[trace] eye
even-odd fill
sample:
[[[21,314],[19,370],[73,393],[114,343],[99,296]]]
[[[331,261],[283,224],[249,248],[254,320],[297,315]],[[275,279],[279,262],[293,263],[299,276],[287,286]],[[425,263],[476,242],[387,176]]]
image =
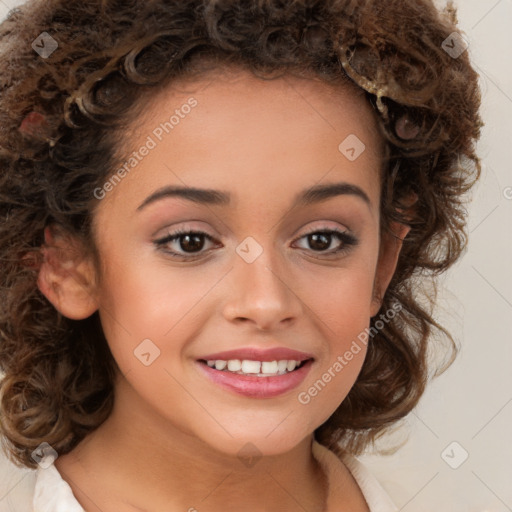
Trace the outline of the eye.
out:
[[[215,242],[215,239],[205,232],[189,230],[178,230],[169,234],[164,237],[153,242],[158,249],[174,258],[186,260],[199,256],[208,251],[204,250],[206,244]],[[356,245],[358,241],[353,235],[345,231],[329,229],[321,230],[317,229],[295,240],[294,243],[304,238],[310,247],[302,248],[318,253],[324,254],[328,256],[340,253],[347,250],[352,246]],[[337,243],[333,250],[332,243],[337,240]]]
[[[200,231],[184,230],[178,230],[160,239],[154,241],[154,244],[162,251],[176,257],[182,257],[187,260],[187,254],[194,256],[200,254],[205,245],[205,241],[212,242],[215,240],[209,234]],[[173,249],[168,248],[174,244]]]
[[[359,241],[351,234],[344,231],[331,229],[321,230],[317,229],[301,237],[297,240],[305,239],[310,248],[306,247],[306,248],[318,253],[324,253],[328,255],[336,254],[348,250],[351,246],[355,246]],[[338,242],[334,249],[330,248],[332,244],[336,239]]]

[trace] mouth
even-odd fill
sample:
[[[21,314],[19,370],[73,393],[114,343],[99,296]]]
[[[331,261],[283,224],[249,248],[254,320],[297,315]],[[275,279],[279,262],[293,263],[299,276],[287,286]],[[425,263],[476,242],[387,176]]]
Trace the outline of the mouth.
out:
[[[286,393],[297,387],[305,379],[315,359],[309,354],[285,349],[272,349],[264,351],[249,349],[210,354],[196,361],[203,374],[207,376],[209,380],[223,388],[240,395],[253,398],[272,398]]]
[[[307,362],[313,360],[311,358],[303,360],[287,359],[268,361],[263,361],[247,359],[231,359],[227,360],[223,359],[199,360],[199,362],[217,371],[241,375],[265,378],[284,375],[296,371],[304,366]]]

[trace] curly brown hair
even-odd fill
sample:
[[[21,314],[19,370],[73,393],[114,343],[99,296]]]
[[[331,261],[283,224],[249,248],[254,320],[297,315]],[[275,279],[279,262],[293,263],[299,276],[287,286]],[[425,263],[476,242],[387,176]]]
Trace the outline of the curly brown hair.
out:
[[[464,194],[480,175],[480,164],[474,148],[481,131],[479,79],[465,52],[456,58],[443,49],[443,41],[460,41],[455,11],[451,6],[440,12],[430,0],[90,0],[83,2],[65,0],[33,0],[12,11],[0,27],[0,305],[1,431],[4,448],[13,462],[35,468],[31,453],[43,440],[64,455],[108,417],[113,407],[113,384],[117,367],[104,336],[98,313],[84,320],[71,320],[60,315],[39,290],[36,284],[45,228],[51,224],[79,238],[98,261],[90,224],[97,201],[92,192],[112,174],[123,150],[121,134],[139,114],[141,105],[176,79],[215,68],[232,65],[252,71],[259,77],[272,78],[288,73],[336,84],[350,83],[360,89],[374,109],[388,150],[382,177],[381,231],[394,221],[411,225],[392,280],[383,298],[381,313],[395,306],[396,315],[374,334],[356,384],[334,414],[314,432],[317,440],[332,449],[356,454],[414,408],[431,376],[445,369],[458,350],[451,336],[433,317],[434,295],[424,287],[455,262],[466,246]],[[58,43],[58,48],[44,59],[31,44],[44,31]],[[428,355],[432,347],[447,356],[448,364],[431,366]],[[371,319],[371,328],[379,319],[378,315]],[[418,199],[410,208],[410,197]]]

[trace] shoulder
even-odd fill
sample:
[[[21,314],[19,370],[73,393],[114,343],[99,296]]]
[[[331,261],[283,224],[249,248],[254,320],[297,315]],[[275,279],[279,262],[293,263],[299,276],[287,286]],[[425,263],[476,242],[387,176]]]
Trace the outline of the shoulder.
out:
[[[0,508],[0,512],[10,512],[14,510],[31,510],[35,512],[85,512],[74,496],[68,483],[63,479],[55,466],[52,464],[44,469],[40,467],[36,470],[23,470],[12,467],[10,472],[5,467],[5,474],[9,475],[7,479],[2,478]],[[329,480],[331,498],[336,495],[336,479],[342,480],[343,466],[349,471],[361,490],[371,512],[396,512],[398,509],[375,477],[358,458],[346,454],[340,459],[330,450],[314,441],[312,446],[314,455],[327,473]]]
[[[389,512],[398,511],[398,508],[383,488],[380,483],[375,477],[359,459],[350,455],[344,455],[342,461],[349,470],[359,485],[368,503],[371,512]]]
[[[342,471],[342,464],[346,467],[358,485],[366,501],[371,512],[396,512],[399,510],[390,497],[372,473],[367,468],[363,463],[353,456],[346,454],[340,459],[336,454],[317,442],[313,440],[313,454],[322,465],[328,476],[330,489],[329,493],[331,498],[335,494],[336,480],[341,477]]]
[[[84,510],[75,498],[69,485],[61,476],[54,464],[50,464],[46,469],[40,468],[36,470],[36,477],[33,498],[33,512],[84,512]]]

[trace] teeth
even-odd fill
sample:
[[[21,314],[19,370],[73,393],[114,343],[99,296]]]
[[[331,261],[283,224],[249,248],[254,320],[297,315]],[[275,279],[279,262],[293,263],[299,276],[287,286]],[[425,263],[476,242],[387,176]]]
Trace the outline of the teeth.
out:
[[[281,375],[295,370],[302,362],[295,360],[263,361],[263,362],[252,360],[236,360],[209,360],[205,363],[210,367],[220,371],[228,371],[240,374],[246,374],[261,377]]]
[[[295,360],[291,360],[287,362],[287,371],[290,372],[294,370],[296,366],[296,362]]]
[[[214,363],[216,370],[223,370],[225,369],[227,365],[227,361],[221,360],[215,360]]]
[[[250,374],[256,374],[260,373],[261,363],[258,361],[247,360],[243,360],[242,363],[241,370],[243,373]]]
[[[278,370],[278,365],[277,361],[273,361],[271,362],[262,362],[261,367],[261,373],[268,374],[276,374]]]
[[[279,361],[278,362],[278,372],[280,373],[284,373],[287,369],[287,365],[288,361],[286,360],[281,360]]]
[[[241,370],[242,366],[242,364],[240,360],[230,360],[228,361],[227,362],[227,367],[229,371],[236,372]]]

